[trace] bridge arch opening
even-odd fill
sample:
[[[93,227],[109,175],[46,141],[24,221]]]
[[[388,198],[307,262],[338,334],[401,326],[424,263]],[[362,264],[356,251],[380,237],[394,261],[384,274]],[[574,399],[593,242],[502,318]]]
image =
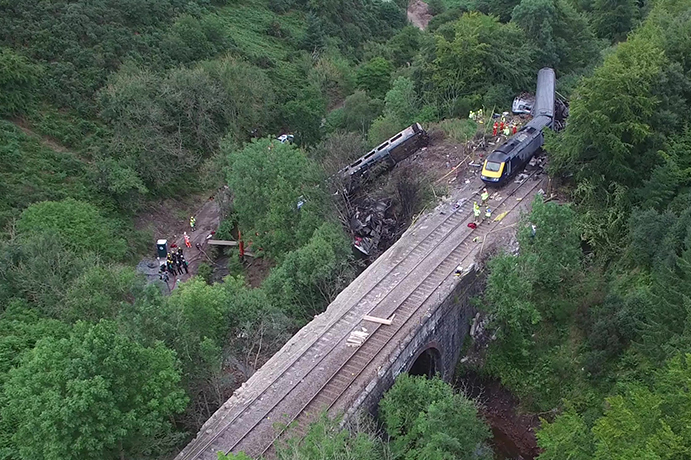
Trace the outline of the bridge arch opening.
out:
[[[409,375],[420,376],[424,376],[431,379],[436,374],[441,372],[441,354],[437,348],[429,347],[422,352],[413,363],[409,371],[408,370]]]

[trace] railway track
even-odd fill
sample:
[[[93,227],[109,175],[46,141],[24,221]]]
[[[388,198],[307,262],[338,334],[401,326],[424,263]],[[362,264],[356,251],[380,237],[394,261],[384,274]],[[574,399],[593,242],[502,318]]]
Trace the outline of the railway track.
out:
[[[376,325],[367,328],[371,333],[359,348],[346,348],[350,351],[346,360],[305,404],[296,415],[291,418],[268,445],[261,451],[261,455],[272,453],[276,442],[288,432],[288,427],[294,427],[289,433],[298,438],[304,437],[310,424],[316,419],[321,411],[330,410],[369,365],[403,328],[407,322],[416,315],[443,282],[452,275],[457,265],[464,263],[480,249],[466,245],[466,239],[468,235],[484,238],[493,230],[494,225],[481,225],[461,240],[451,252],[399,306],[382,303],[373,312],[374,316],[389,317],[395,312],[396,322],[389,326]],[[527,180],[511,191],[496,207],[497,211],[510,211],[519,206],[520,201],[510,202],[510,198],[520,191],[523,199],[530,194],[540,182]],[[507,202],[511,203],[503,207]]]
[[[404,272],[421,254],[427,253],[445,240],[451,230],[464,221],[471,212],[471,200],[469,199],[460,208],[451,213],[446,214],[445,218],[435,223],[432,227],[418,233],[412,245],[395,256],[392,266],[385,275],[372,286],[361,296],[355,295],[345,299],[343,303],[349,305],[360,304],[372,301],[377,302],[400,284],[405,278],[397,279],[400,272]],[[205,425],[203,436],[194,440],[195,446],[188,451],[184,448],[175,460],[191,460],[196,459],[208,449],[232,425],[240,422],[245,411],[252,403],[266,395],[268,391],[274,384],[252,398],[250,402],[246,404],[244,409],[229,420],[221,419],[212,425]],[[325,343],[324,339],[333,337],[332,331],[341,330],[351,321],[361,314],[354,313],[350,310],[346,310],[331,322],[320,336],[314,338],[302,351],[296,361],[281,372],[277,379],[293,377],[289,371],[297,366],[299,361],[312,351],[315,345]],[[471,196],[477,195],[483,187],[478,187]],[[385,262],[383,256],[374,264]]]
[[[176,460],[189,460],[196,459],[205,454],[213,454],[217,450],[231,451],[245,440],[248,434],[262,423],[270,423],[272,414],[277,419],[276,412],[280,404],[294,392],[293,382],[301,382],[304,377],[321,365],[333,349],[342,344],[363,314],[380,314],[381,305],[396,288],[401,285],[422,262],[429,259],[429,255],[449,238],[455,228],[468,219],[471,214],[472,197],[462,206],[413,236],[413,244],[396,254],[392,260],[387,260],[391,265],[386,274],[362,293],[357,292],[341,301],[345,305],[364,307],[347,309],[335,318],[299,352],[297,358],[280,372],[270,385],[254,396],[232,417],[220,417],[216,422],[204,426],[202,434],[184,450],[179,454]],[[268,406],[262,412],[252,405],[258,401]],[[298,416],[308,411],[312,398],[298,414]],[[520,189],[520,185],[512,189],[503,201]],[[333,376],[327,379],[327,386],[332,382]],[[280,385],[287,380],[290,385]],[[407,273],[401,278],[400,273]]]

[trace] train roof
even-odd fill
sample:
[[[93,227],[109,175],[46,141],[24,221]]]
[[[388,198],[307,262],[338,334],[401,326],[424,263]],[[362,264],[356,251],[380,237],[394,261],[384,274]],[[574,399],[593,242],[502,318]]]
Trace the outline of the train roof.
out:
[[[419,132],[423,131],[422,126],[416,122],[382,143],[367,153],[339,171],[340,174],[347,174],[351,169],[355,169],[384,154],[386,154],[386,151],[382,152],[384,150],[388,147],[394,146],[402,142]]]
[[[541,128],[530,124],[533,120],[527,124],[515,135],[506,142],[489,154],[488,161],[501,163],[507,160],[522,144],[526,144],[530,142]],[[549,117],[541,117],[539,118],[550,120]]]
[[[535,117],[542,115],[553,118],[554,116],[556,82],[556,78],[554,70],[550,68],[543,68],[538,73],[536,92],[535,103],[532,110],[532,115]]]
[[[524,129],[533,128],[537,130],[540,130],[545,127],[551,127],[553,121],[551,117],[543,115],[539,115],[530,120],[524,127]]]

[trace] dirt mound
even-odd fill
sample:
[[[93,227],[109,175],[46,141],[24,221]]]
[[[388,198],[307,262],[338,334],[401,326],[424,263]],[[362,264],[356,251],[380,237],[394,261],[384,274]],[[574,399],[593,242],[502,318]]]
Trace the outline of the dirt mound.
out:
[[[408,21],[421,30],[425,30],[432,17],[433,16],[429,13],[428,4],[420,0],[412,0],[409,5],[407,11],[407,15]]]

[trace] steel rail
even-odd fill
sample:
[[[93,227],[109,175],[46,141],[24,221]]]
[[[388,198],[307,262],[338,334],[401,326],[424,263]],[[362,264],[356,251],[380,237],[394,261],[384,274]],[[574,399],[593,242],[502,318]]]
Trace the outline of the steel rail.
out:
[[[397,257],[397,261],[375,285],[359,297],[356,302],[350,302],[351,304],[360,302],[365,298],[370,295],[385,282],[389,280],[390,275],[394,273],[399,266],[408,260],[413,253],[427,243],[434,243],[436,238],[443,237],[431,249],[436,248],[448,238],[450,229],[440,230],[449,223],[452,230],[461,222],[456,223],[457,219],[462,221],[468,218],[464,208],[469,208],[470,197],[461,207],[450,213],[416,243]],[[176,460],[191,460],[198,457],[210,446],[239,418],[245,413],[252,403],[263,396],[273,385],[269,385],[245,404],[244,408],[225,424],[222,417],[213,427],[201,427],[206,433],[210,432],[207,440],[203,441],[203,445],[195,448],[193,452],[186,452],[182,457],[176,457]],[[350,309],[345,311],[336,319],[317,337],[296,357],[292,364],[287,366],[274,380],[274,384],[293,368],[294,364],[306,355],[312,348],[316,344],[350,313]],[[408,274],[406,276],[391,285],[389,290],[380,301],[376,302],[370,311],[374,310],[384,298],[394,291],[397,286],[407,278]],[[472,196],[476,195],[486,187],[482,186],[473,192]],[[422,262],[418,262],[411,270],[415,269]],[[310,373],[317,363],[304,374]],[[325,352],[319,362],[329,354]],[[340,340],[330,349],[332,350],[339,344]],[[349,300],[358,296],[354,294]],[[285,398],[285,394],[281,399]]]
[[[375,351],[363,365],[350,366],[357,372],[351,372],[352,377],[339,385],[342,389],[327,407],[328,411],[367,367],[371,362],[405,324],[426,302],[453,271],[456,266],[476,252],[471,248],[459,260],[458,256],[466,249],[464,245],[470,235],[480,236],[484,237],[492,231],[493,225],[483,227],[481,225],[479,231],[468,232],[428,276],[424,278],[410,294],[397,306],[392,310],[375,314],[382,317],[387,317],[396,312],[397,318],[407,314],[402,322],[396,321],[398,327],[385,326],[385,334],[390,335]],[[372,344],[376,334],[383,326],[376,324],[364,343],[350,354],[344,362],[291,419],[285,426],[262,451],[261,455],[266,454],[274,444],[298,418],[310,408],[325,393],[325,389],[341,375],[340,371],[350,364],[364,353],[368,346]],[[525,191],[523,185],[535,174],[533,173],[523,182],[506,195],[495,207],[497,209],[506,203],[509,198],[519,191]],[[433,279],[432,284],[424,291],[430,291],[420,299],[414,301],[410,300],[421,292],[418,288],[429,281]],[[264,417],[249,428],[243,436],[225,452],[231,452],[257,425],[263,421]],[[281,400],[276,402],[267,415],[285,399],[290,394],[290,390]],[[526,190],[525,197],[540,183],[534,181],[533,185]],[[371,314],[384,303],[380,302],[372,309]],[[516,202],[508,211],[515,209],[520,203]],[[447,262],[451,262],[449,268],[442,268]],[[301,424],[299,428],[306,429],[307,424]],[[426,260],[422,259],[416,267]],[[441,268],[441,276],[437,273]],[[408,312],[403,310],[407,308],[411,310]],[[337,346],[343,343],[344,338]],[[377,338],[382,338],[380,334]]]

